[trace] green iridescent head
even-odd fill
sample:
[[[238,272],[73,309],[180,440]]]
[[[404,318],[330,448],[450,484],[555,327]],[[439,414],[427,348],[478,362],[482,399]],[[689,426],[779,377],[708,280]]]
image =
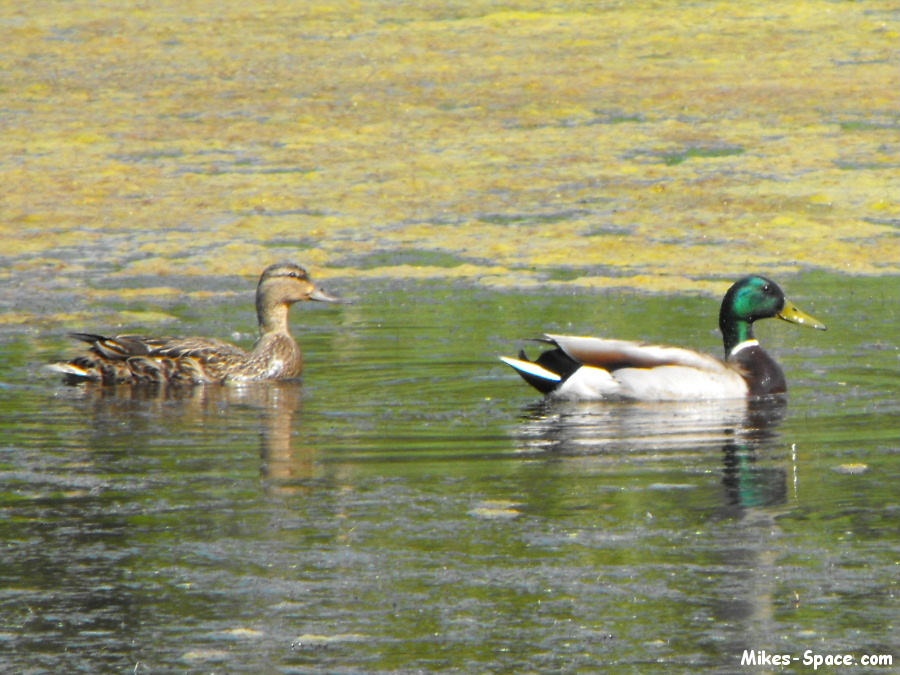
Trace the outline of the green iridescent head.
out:
[[[819,321],[803,312],[785,298],[784,293],[776,283],[762,276],[752,275],[738,280],[728,291],[722,301],[719,323],[724,339],[726,355],[738,344],[753,338],[752,325],[755,320],[777,317],[790,322],[809,327],[824,330],[825,326]]]

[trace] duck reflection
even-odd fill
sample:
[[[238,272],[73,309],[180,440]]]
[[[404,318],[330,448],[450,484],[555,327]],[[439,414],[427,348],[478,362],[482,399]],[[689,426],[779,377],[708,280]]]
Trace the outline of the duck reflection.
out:
[[[525,421],[517,431],[520,452],[527,454],[566,456],[595,456],[604,460],[628,463],[666,458],[686,460],[693,456],[706,457],[712,448],[721,450],[723,464],[722,483],[725,491],[724,508],[729,511],[783,503],[787,497],[787,471],[785,467],[760,467],[755,464],[762,451],[773,446],[778,436],[777,429],[786,414],[786,400],[782,397],[769,397],[753,400],[733,400],[698,402],[630,402],[626,403],[542,402],[525,409]]]
[[[725,647],[717,643],[710,646],[730,660],[746,650],[770,644],[773,635],[780,633],[775,609],[786,599],[780,596],[777,581],[780,575],[780,529],[776,519],[788,499],[788,468],[757,461],[770,455],[779,438],[778,428],[786,414],[785,398],[774,398],[703,403],[571,404],[547,403],[529,408],[519,432],[521,452],[560,457],[589,457],[591,461],[608,462],[618,470],[631,463],[643,462],[654,467],[663,461],[675,459],[687,467],[708,466],[711,453],[719,451],[722,463],[721,480],[723,499],[719,504],[694,504],[694,508],[709,509],[709,527],[717,530],[713,537],[702,534],[682,551],[666,550],[666,556],[682,555],[689,568],[699,556],[714,565],[695,565],[697,586],[685,609],[708,614],[723,625],[738,626],[737,630],[726,632]],[[651,536],[644,540],[651,560],[660,554]],[[637,563],[637,576],[655,563]],[[691,533],[703,530],[703,526],[692,524]],[[602,566],[608,560],[601,551],[598,558]],[[664,529],[653,534],[665,535]]]
[[[212,420],[226,432],[229,425],[240,425],[245,432],[246,425],[258,422],[260,430],[261,475],[273,486],[285,486],[314,477],[316,472],[315,452],[307,446],[292,447],[292,434],[295,421],[302,411],[303,397],[302,383],[298,380],[286,380],[275,382],[254,382],[223,386],[176,387],[162,385],[128,386],[85,386],[71,391],[88,407],[94,433],[122,429],[122,420],[127,419],[129,433],[133,434],[144,426],[152,436],[150,427],[163,421],[169,432],[181,430],[187,432],[206,425]],[[255,410],[259,415],[248,417],[238,410]]]
[[[744,509],[783,504],[787,501],[788,491],[787,469],[783,466],[758,466],[756,462],[766,449],[773,447],[778,436],[776,429],[784,418],[786,410],[786,400],[780,397],[773,399],[764,399],[748,402],[745,416],[733,439],[722,446],[723,466],[723,484],[726,496],[726,505],[739,513]]]
[[[291,482],[312,478],[316,470],[314,454],[308,446],[293,448],[292,433],[295,417],[301,413],[303,399],[301,383],[294,381],[273,383],[250,383],[229,388],[229,403],[253,407],[259,411],[261,424],[260,451],[262,476],[275,485],[287,486]]]

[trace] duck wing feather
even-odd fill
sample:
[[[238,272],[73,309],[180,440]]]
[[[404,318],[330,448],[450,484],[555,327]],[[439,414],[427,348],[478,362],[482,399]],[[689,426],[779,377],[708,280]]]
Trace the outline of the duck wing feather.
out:
[[[88,352],[67,364],[53,364],[52,369],[67,375],[74,381],[85,379],[106,383],[141,382],[199,383],[221,382],[230,371],[246,362],[249,356],[243,349],[224,341],[212,338],[163,338],[129,334],[111,337],[92,333],[70,333],[71,337],[92,345]]]
[[[623,340],[546,334],[543,341],[556,346],[580,364],[612,371],[627,368],[650,369],[667,366],[676,366],[714,372],[721,372],[728,369],[725,363],[714,357],[690,349]]]

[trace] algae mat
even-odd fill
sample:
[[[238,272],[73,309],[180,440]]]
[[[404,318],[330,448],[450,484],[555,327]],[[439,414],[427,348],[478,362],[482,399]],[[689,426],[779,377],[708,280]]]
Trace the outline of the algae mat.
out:
[[[104,276],[241,274],[253,277],[274,259],[289,258],[309,265],[318,276],[452,278],[501,287],[541,284],[577,287],[627,285],[648,290],[721,292],[725,281],[752,269],[778,275],[803,267],[868,275],[899,273],[897,7],[890,2],[566,2],[317,3],[263,2],[94,3],[78,0],[6,4],[1,11],[0,78],[0,177],[4,206],[0,225],[6,274],[41,280]]]

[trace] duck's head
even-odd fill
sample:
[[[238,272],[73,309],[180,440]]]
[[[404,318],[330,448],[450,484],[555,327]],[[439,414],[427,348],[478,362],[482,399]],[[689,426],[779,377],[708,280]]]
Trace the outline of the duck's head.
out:
[[[816,319],[797,308],[794,304],[787,300],[781,288],[774,281],[758,275],[743,277],[730,288],[723,299],[720,312],[720,328],[725,338],[727,353],[736,344],[752,338],[751,327],[753,322],[760,319],[777,317],[786,321],[825,331],[825,326]]]
[[[280,304],[288,305],[302,301],[318,301],[334,303],[342,303],[341,299],[328,293],[313,282],[304,268],[292,263],[275,263],[265,269],[260,278],[257,290],[257,305]]]
[[[304,301],[319,301],[333,303],[342,303],[341,299],[326,292],[312,281],[305,269],[293,263],[276,263],[265,269],[260,278],[257,289],[256,300],[257,313],[261,334],[277,331],[287,331],[287,316],[290,305]]]

